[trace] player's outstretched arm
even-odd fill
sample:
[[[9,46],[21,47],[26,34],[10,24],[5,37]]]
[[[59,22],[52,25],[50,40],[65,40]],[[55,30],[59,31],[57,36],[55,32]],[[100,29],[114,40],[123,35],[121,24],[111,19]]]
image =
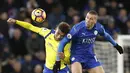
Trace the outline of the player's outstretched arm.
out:
[[[105,33],[105,37],[108,41],[112,43],[115,48],[117,49],[120,54],[123,54],[123,48],[115,42],[113,38],[106,32]]]
[[[34,26],[31,24],[27,22],[21,21],[11,18],[10,18],[6,21],[10,24],[16,24],[22,27],[32,31],[36,33],[39,33],[37,32],[41,31],[42,28],[41,28]]]
[[[120,54],[123,54],[123,49],[119,44],[118,46],[118,42],[117,44],[112,37],[107,33],[103,27],[102,27],[100,31],[100,32],[104,37],[104,38],[110,42],[117,50]]]

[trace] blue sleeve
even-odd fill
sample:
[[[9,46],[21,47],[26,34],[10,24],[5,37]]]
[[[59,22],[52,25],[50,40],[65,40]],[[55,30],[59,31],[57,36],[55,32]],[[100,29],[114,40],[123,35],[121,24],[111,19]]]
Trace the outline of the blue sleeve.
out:
[[[76,29],[76,26],[73,26],[73,27],[70,31],[60,42],[58,48],[58,52],[62,52],[65,46],[69,41],[70,43],[70,41],[72,38],[72,36],[73,38],[77,31]],[[61,60],[60,59],[59,56],[56,57],[57,61]]]
[[[58,52],[62,52],[65,46],[69,41],[70,43],[70,39],[69,39],[66,37],[64,37],[60,42],[59,46],[58,47]],[[56,59],[58,62],[60,60],[59,56],[57,56]]]
[[[69,41],[70,43],[70,39],[69,39],[65,36],[60,42],[60,43],[58,47],[58,52],[62,52],[65,46]]]
[[[64,48],[64,47],[72,38],[76,33],[77,31],[75,25],[66,36],[61,40],[58,48],[58,52],[62,52]]]
[[[104,36],[104,38],[108,41],[114,46],[118,45],[117,44],[114,40],[105,30],[103,26],[102,25],[99,31],[99,34],[103,36]]]

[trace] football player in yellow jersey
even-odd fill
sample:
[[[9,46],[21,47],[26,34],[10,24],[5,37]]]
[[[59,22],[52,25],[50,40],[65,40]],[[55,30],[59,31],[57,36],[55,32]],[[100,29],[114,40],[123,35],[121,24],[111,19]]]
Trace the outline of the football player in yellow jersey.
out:
[[[16,24],[22,27],[32,31],[36,33],[37,33],[45,38],[46,44],[45,42],[46,50],[46,61],[45,66],[43,72],[44,73],[70,73],[68,72],[70,71],[67,65],[65,64],[69,64],[70,52],[70,48],[71,44],[69,42],[66,46],[64,50],[64,54],[62,53],[58,53],[62,55],[60,57],[61,59],[61,63],[60,61],[58,62],[56,61],[56,57],[58,46],[59,43],[62,38],[69,32],[70,28],[69,24],[68,24],[65,22],[63,22],[59,23],[59,24],[56,29],[57,30],[52,30],[42,27],[44,28],[37,27],[32,25],[32,24],[25,22],[13,19],[14,18],[10,18],[6,21],[11,24]],[[58,70],[58,72],[57,71],[57,68],[60,68],[60,70]]]

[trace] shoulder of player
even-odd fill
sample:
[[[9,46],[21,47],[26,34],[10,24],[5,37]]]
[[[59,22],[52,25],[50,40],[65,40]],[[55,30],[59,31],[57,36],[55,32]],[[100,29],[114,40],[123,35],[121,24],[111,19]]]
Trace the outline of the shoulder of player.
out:
[[[80,22],[76,24],[74,25],[76,26],[80,26],[85,23],[85,20],[84,20]]]
[[[101,23],[97,22],[96,24],[96,28],[100,28],[99,29],[103,27],[103,25]]]
[[[81,27],[85,27],[83,26],[85,22],[86,21],[82,21],[78,23],[73,26],[73,28],[75,28],[77,30],[83,28]]]
[[[50,30],[50,29],[43,27],[41,27],[41,30],[44,31]]]
[[[41,30],[45,32],[46,31],[51,31],[51,33],[54,33],[56,31],[54,29],[50,29],[43,27],[41,27]]]
[[[55,30],[54,29],[50,29],[43,27],[41,27],[41,31],[39,32],[49,33],[54,34],[55,32]]]

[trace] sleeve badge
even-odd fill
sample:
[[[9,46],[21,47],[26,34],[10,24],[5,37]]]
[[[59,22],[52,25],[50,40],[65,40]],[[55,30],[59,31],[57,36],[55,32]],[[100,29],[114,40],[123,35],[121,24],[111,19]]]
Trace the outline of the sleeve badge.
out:
[[[72,38],[72,35],[71,34],[67,34],[67,38],[70,39]]]

